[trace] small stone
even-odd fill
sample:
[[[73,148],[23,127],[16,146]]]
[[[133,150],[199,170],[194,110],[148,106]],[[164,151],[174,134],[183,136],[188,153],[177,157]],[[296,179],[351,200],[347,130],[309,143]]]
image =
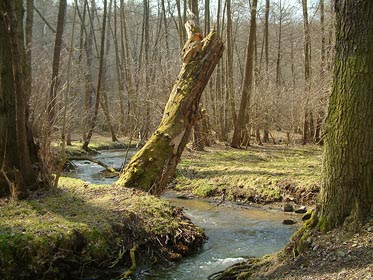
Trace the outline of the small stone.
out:
[[[312,215],[312,213],[307,213],[302,216],[302,221],[305,221],[310,219]]]
[[[319,247],[320,246],[316,245],[313,247],[313,251],[317,251]]]
[[[285,204],[283,207],[283,211],[286,212],[292,212],[294,209],[292,205],[290,204]]]
[[[341,258],[342,258],[346,256],[346,252],[345,254],[342,250],[338,250],[337,252],[336,250],[336,255]]]
[[[299,214],[303,214],[307,212],[307,210],[305,206],[304,206],[300,207],[300,208],[295,210],[294,212]]]
[[[297,222],[291,219],[285,219],[285,221],[284,219],[282,223],[285,225],[292,225],[296,223]]]
[[[369,232],[373,232],[373,226],[371,226],[367,228],[368,233]]]
[[[358,245],[359,244],[355,243],[350,246],[352,247],[357,247]]]

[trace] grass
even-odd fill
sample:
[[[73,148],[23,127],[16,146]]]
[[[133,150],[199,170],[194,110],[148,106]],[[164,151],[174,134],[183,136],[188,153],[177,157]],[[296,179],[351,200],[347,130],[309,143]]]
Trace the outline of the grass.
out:
[[[130,146],[130,148],[135,148],[137,144],[137,139],[133,139],[131,140],[126,138],[114,143],[108,135],[100,134],[93,135],[91,140],[89,146],[92,152],[97,151],[103,150],[118,149],[124,149]],[[80,135],[73,135],[72,140],[72,146],[66,146],[66,154],[69,156],[77,156],[86,155],[87,151],[83,150],[82,147],[83,143]],[[57,154],[61,150],[59,141],[53,141],[51,145],[52,150],[56,151]]]
[[[137,245],[143,248],[141,254],[143,262],[152,254],[162,260],[161,255],[171,254],[173,245],[177,246],[183,239],[179,232],[179,228],[195,237],[197,242],[202,242],[204,235],[200,229],[184,222],[182,216],[177,215],[169,203],[138,191],[113,186],[101,185],[88,185],[80,180],[69,178],[61,178],[60,186],[56,191],[24,201],[12,201],[0,200],[0,279],[7,279],[69,279],[74,278],[74,273],[83,267],[101,267],[106,270],[120,258],[126,252],[121,263],[128,264],[128,257],[130,249]],[[165,245],[165,238],[172,240]]]
[[[321,148],[316,146],[307,146],[287,147],[279,145],[260,147],[251,147],[247,150],[239,150],[228,147],[218,146],[208,148],[206,152],[186,152],[183,157],[178,167],[176,189],[190,191],[197,195],[205,197],[218,195],[226,188],[228,199],[241,201],[268,202],[281,201],[285,199],[299,199],[318,189],[320,177],[321,163]]]

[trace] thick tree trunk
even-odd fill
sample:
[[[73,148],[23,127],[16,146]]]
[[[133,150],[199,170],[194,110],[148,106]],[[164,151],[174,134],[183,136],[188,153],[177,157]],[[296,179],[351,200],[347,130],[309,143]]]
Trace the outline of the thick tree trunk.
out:
[[[220,39],[215,32],[211,32],[202,42],[201,50],[196,55],[189,63],[184,63],[174,86],[167,104],[165,108],[162,120],[158,128],[143,147],[131,160],[127,167],[121,174],[117,184],[124,187],[134,187],[142,189],[156,195],[160,195],[165,189],[167,184],[173,176],[181,155],[189,138],[192,127],[198,115],[199,103],[202,93],[211,75],[223,52],[223,45]],[[196,42],[187,41],[187,44],[191,45]]]
[[[41,180],[46,179],[42,164],[38,161],[37,150],[30,148],[30,144],[34,149],[35,144],[30,142],[28,124],[27,113],[27,100],[25,86],[27,80],[24,72],[26,60],[23,37],[23,28],[22,24],[23,16],[23,1],[18,0],[11,2],[1,2],[0,7],[0,51],[0,196],[11,194],[16,197],[23,198],[27,196],[29,191],[41,186]]]
[[[369,0],[358,1],[346,0],[338,0],[335,5],[336,19],[336,49],[333,88],[326,122],[325,145],[323,164],[323,179],[321,195],[321,208],[319,226],[326,231],[344,224],[348,229],[357,230],[373,210],[373,88],[373,1]]]

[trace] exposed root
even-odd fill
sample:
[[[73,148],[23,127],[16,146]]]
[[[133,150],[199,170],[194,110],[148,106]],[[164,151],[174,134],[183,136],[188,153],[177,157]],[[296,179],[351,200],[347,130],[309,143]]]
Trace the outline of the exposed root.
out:
[[[131,250],[130,248],[130,256],[132,265],[131,266],[120,278],[121,279],[126,279],[130,276],[135,272],[137,267],[136,262],[136,255],[135,255],[137,248],[138,250],[138,246],[136,243]]]

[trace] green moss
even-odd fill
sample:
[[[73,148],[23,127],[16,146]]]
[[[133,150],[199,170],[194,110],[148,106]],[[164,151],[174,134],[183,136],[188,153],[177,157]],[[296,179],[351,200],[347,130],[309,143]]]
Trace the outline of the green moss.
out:
[[[60,181],[60,186],[56,191],[31,200],[11,202],[0,202],[0,279],[18,279],[34,277],[36,279],[46,277],[45,273],[58,273],[50,277],[57,279],[63,276],[60,267],[62,262],[65,270],[73,271],[86,264],[94,266],[106,264],[108,265],[118,258],[118,252],[124,249],[129,250],[135,240],[139,244],[153,243],[159,244],[157,240],[167,235],[171,236],[184,226],[174,213],[169,203],[147,194],[115,186],[97,185],[86,185],[83,181],[75,179],[62,177]],[[199,228],[194,228],[195,233],[201,236]]]
[[[203,180],[196,179],[195,178],[196,182],[194,182],[193,194],[195,194],[202,197],[207,197],[212,196],[217,193],[217,187],[212,185],[207,182]]]
[[[259,148],[253,147],[248,150],[238,150],[219,146],[208,148],[208,152],[195,152],[184,155],[179,165],[177,175],[177,190],[189,190],[198,195],[204,196],[220,194],[214,190],[221,188],[225,188],[231,199],[237,199],[246,200],[253,197],[257,197],[264,201],[279,201],[287,195],[289,195],[286,188],[292,188],[293,192],[300,192],[310,190],[319,184],[321,167],[321,151],[319,147],[311,146],[289,148],[285,148],[280,146],[271,146],[263,148]]]
[[[325,217],[320,217],[319,221],[318,222],[317,227],[320,231],[324,233],[327,232],[328,228],[327,218]]]

